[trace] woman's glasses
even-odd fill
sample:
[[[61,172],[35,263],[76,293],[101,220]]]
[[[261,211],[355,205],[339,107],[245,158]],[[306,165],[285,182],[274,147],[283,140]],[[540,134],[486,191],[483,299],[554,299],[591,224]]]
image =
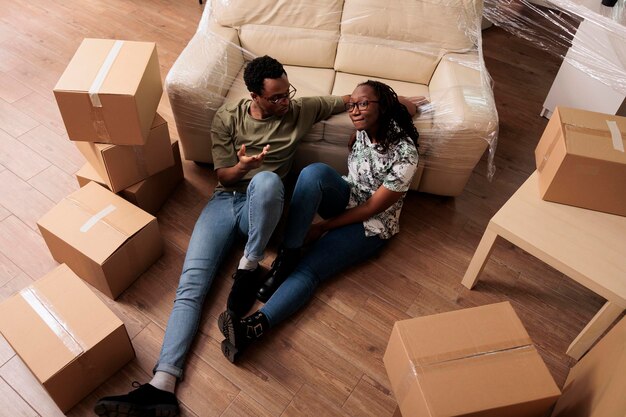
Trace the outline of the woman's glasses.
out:
[[[344,104],[345,109],[347,112],[351,112],[355,107],[357,107],[359,111],[363,111],[367,109],[369,103],[377,103],[380,101],[374,100],[362,100],[364,101],[356,102],[357,103],[352,102],[348,102]]]
[[[276,95],[269,98],[263,97],[264,98],[268,101],[273,104],[277,104],[282,101],[286,100],[290,100],[289,101],[293,99],[297,91],[297,89],[290,84],[290,88],[288,92],[284,94],[280,95]]]

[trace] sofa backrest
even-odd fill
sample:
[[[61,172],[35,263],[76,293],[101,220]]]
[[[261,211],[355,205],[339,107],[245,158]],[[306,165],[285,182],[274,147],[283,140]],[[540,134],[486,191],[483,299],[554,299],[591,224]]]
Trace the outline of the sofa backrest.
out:
[[[220,25],[238,29],[241,47],[255,55],[270,55],[286,65],[291,65],[322,68],[333,68],[335,59],[343,4],[343,0],[220,0],[212,2],[213,19]]]
[[[213,0],[212,5],[212,17],[218,25],[237,29],[242,48],[254,55],[270,55],[287,65],[334,69],[341,72],[423,84],[427,85],[442,56],[449,52],[461,53],[470,50],[476,50],[482,12],[482,0],[235,0]]]
[[[434,70],[445,53],[452,52],[463,52],[476,49],[482,13],[482,0],[345,0],[341,22],[341,32],[334,69],[338,71],[423,84],[428,84]]]

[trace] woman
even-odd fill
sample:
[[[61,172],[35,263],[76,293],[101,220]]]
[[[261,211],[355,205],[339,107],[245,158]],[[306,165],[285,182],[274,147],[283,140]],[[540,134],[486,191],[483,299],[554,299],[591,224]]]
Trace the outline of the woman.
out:
[[[298,178],[291,201],[283,246],[270,272],[270,276],[257,296],[266,303],[260,310],[245,318],[236,317],[229,309],[220,315],[218,325],[225,338],[222,344],[222,352],[232,362],[252,342],[294,313],[309,301],[318,285],[345,268],[372,257],[399,229],[398,222],[404,196],[409,188],[418,163],[417,143],[418,135],[411,118],[418,106],[407,99],[398,97],[392,88],[380,82],[368,80],[356,87],[345,107],[357,131],[352,141],[348,159],[349,175],[343,178],[333,168],[321,163],[315,163],[303,169]],[[304,243],[313,242],[300,261],[298,255]],[[317,212],[325,220],[311,225]]]

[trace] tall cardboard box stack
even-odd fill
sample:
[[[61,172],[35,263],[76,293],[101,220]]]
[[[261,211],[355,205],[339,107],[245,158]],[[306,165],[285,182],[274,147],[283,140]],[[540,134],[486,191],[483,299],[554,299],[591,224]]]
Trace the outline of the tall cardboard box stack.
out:
[[[46,390],[61,410],[66,412],[116,372],[135,356],[127,331],[122,322],[65,264],[60,266],[0,304],[0,332]]]
[[[104,178],[103,182],[113,191],[118,191],[133,185],[174,166],[174,155],[166,122],[156,111],[162,95],[162,85],[155,43],[96,39],[84,39],[54,88],[54,94],[69,136],[90,163],[90,167]],[[90,183],[61,201],[38,221],[38,227],[55,260],[66,264],[80,277],[111,298],[116,298],[162,254],[162,242],[156,218],[97,184]]]
[[[535,156],[539,182],[540,197],[545,200],[620,215],[626,217],[626,117],[605,114],[570,108],[557,107],[536,147]]]
[[[463,416],[482,417],[545,417],[559,396],[560,392],[546,366],[509,302],[490,305],[400,321],[395,323],[383,360],[399,407],[395,414],[407,417],[459,417]]]
[[[116,193],[122,193],[130,187],[159,174],[168,181],[165,187],[145,187],[142,196],[150,201],[151,212],[155,214],[155,201],[164,201],[182,178],[182,165],[176,163],[167,123],[156,111],[162,94],[162,86],[155,43],[99,39],[84,39],[55,87],[54,92],[68,135],[87,160],[87,169],[97,173],[97,181]],[[147,198],[148,190],[153,194]]]

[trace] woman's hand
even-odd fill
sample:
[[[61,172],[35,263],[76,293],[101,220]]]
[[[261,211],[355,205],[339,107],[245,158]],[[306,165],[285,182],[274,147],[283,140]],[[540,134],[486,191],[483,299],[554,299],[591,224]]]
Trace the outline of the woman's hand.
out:
[[[305,244],[308,244],[318,240],[325,232],[323,225],[324,222],[319,222],[317,223],[313,223],[310,227],[306,237],[305,238]]]

